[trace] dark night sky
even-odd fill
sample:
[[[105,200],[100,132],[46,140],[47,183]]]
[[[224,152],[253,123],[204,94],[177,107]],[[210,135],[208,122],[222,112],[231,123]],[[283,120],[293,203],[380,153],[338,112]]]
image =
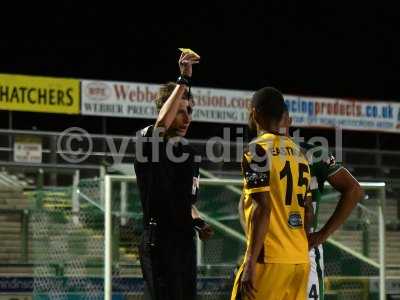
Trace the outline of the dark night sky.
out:
[[[114,2],[85,4],[76,2],[67,4],[57,1],[57,6],[37,8],[16,3],[25,9],[2,11],[2,29],[7,28],[1,44],[0,68],[2,72],[149,82],[162,82],[175,79],[177,72],[178,47],[189,47],[198,51],[202,56],[201,64],[195,69],[194,83],[201,86],[241,89],[256,89],[265,85],[274,85],[285,93],[342,97],[399,100],[400,96],[397,86],[400,78],[398,32],[395,25],[398,21],[398,11],[386,3],[380,6],[362,3],[354,7],[337,3],[314,4],[310,1],[302,1],[301,5],[293,1],[288,5],[281,1],[279,5],[247,2],[234,6],[221,2],[210,4],[203,2],[178,3],[179,7],[152,2]],[[139,9],[139,3],[147,5]]]
[[[386,2],[381,4],[360,2],[354,4],[334,2],[316,4],[311,1],[272,2],[268,1],[258,2],[242,1],[234,5],[230,2],[179,2],[177,7],[168,2],[136,1],[93,2],[55,1],[52,7],[33,7],[38,1],[31,4],[13,1],[13,8],[2,7],[0,22],[2,30],[2,39],[0,45],[0,72],[81,78],[163,83],[175,79],[178,74],[177,60],[179,56],[178,47],[190,47],[202,56],[201,62],[194,71],[193,85],[221,88],[254,90],[267,85],[275,86],[284,93],[318,96],[400,101],[399,81],[400,77],[400,53],[398,24],[399,14],[397,9]],[[49,123],[53,131],[61,131],[67,126],[83,126],[93,133],[102,125],[99,117],[63,117],[59,115],[16,113],[14,122],[29,130],[34,123],[38,130],[48,130]],[[107,123],[111,131],[127,133],[142,127],[150,121],[118,118],[108,118]],[[203,138],[200,134],[220,134],[220,127],[213,124],[196,124],[191,125],[196,137]],[[357,138],[361,147],[375,147],[375,137],[366,145],[361,145],[371,133],[347,132],[350,147]],[[387,138],[386,148],[392,147],[393,134],[381,134],[383,143]]]

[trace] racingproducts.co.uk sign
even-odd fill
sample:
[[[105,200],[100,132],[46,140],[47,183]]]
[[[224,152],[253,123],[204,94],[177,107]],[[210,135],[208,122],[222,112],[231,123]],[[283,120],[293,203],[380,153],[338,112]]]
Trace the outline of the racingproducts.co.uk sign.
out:
[[[362,101],[337,99],[296,96],[285,96],[285,100],[293,120],[294,125],[300,127],[329,127],[327,128],[339,127],[350,130],[385,131],[396,132],[400,133],[400,103],[392,102]]]
[[[340,127],[344,129],[361,130],[370,130],[400,132],[400,103],[392,102],[377,102],[324,98],[285,95],[285,100],[293,120],[293,125],[299,127]],[[158,115],[153,101],[157,98],[160,85],[154,84],[82,80],[81,85],[81,113],[85,115],[94,115],[101,116],[154,119]],[[248,124],[248,110],[253,92],[248,91],[202,88],[191,88],[195,104],[193,115],[193,121],[237,124]]]

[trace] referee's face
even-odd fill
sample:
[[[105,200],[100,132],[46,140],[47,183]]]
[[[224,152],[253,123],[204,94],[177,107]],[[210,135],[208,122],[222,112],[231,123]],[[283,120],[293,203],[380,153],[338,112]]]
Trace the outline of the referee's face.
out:
[[[186,99],[181,99],[180,101],[177,115],[170,127],[171,130],[175,132],[176,135],[181,136],[185,136],[187,132],[189,126],[192,120],[192,102]]]

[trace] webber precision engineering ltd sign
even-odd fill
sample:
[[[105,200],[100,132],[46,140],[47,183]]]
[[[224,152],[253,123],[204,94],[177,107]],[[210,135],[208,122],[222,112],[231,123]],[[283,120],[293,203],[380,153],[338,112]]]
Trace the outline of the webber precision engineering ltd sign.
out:
[[[104,81],[89,81],[83,80],[81,83],[81,111],[83,115],[111,116],[112,117],[139,118],[155,118],[157,113],[154,101],[158,93],[159,85],[153,84],[131,83]]]
[[[157,114],[154,100],[157,98],[160,85],[156,84],[136,83],[101,81],[93,81],[83,80],[81,92],[81,112],[85,115],[92,115],[118,117],[147,118],[152,119],[156,118]],[[247,106],[250,104],[251,92],[243,91],[203,88],[193,88],[191,90],[195,104],[193,115],[193,121],[240,124],[246,124],[248,119]]]
[[[68,79],[32,76],[0,74],[0,109],[4,110],[54,113],[73,114],[79,114],[80,110],[80,95],[79,88],[80,82],[76,79]]]

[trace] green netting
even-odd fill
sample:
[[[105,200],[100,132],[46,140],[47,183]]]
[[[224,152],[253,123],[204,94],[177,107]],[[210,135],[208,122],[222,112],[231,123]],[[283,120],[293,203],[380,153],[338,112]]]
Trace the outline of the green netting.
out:
[[[347,222],[332,235],[331,240],[324,244],[325,284],[325,290],[328,295],[327,299],[378,299],[378,292],[370,290],[370,282],[378,280],[379,276],[379,266],[378,262],[379,250],[378,244],[379,238],[378,207],[379,200],[377,199],[378,193],[373,190],[366,190],[366,199],[362,201],[362,204],[356,207],[348,218]],[[325,192],[322,198],[319,213],[319,227],[326,223],[333,212],[339,200],[339,194],[329,187]]]
[[[80,180],[78,189],[70,188],[49,188],[32,194],[33,200],[31,221],[33,234],[32,253],[31,259],[34,265],[34,291],[36,299],[66,299],[69,294],[84,295],[82,299],[102,299],[104,262],[104,187],[100,179]],[[232,282],[233,273],[245,250],[243,242],[238,237],[242,232],[237,213],[237,206],[240,196],[240,186],[236,190],[225,185],[213,186],[201,184],[200,199],[197,205],[200,211],[213,221],[215,234],[210,241],[199,244],[198,260],[199,264],[199,299],[228,299]],[[376,194],[371,193],[366,206],[355,210],[347,223],[333,237],[336,243],[326,243],[325,248],[325,263],[327,299],[371,299],[377,295],[369,291],[369,282],[379,274],[376,264],[371,264],[369,260],[376,261],[378,253],[376,247],[378,230],[377,215],[373,213]],[[126,182],[117,180],[112,183],[112,224],[113,264],[112,279],[114,294],[123,297],[143,297],[143,287],[138,256],[138,246],[142,229],[142,216],[137,185],[132,181]],[[327,189],[320,210],[320,225],[324,224],[332,212],[337,202],[337,194]],[[79,202],[79,210],[74,209],[74,198]]]
[[[99,220],[95,218],[99,208],[93,207],[74,214],[72,208],[72,188],[47,188],[33,195],[31,218],[32,238],[32,250],[31,259],[33,263],[33,295],[35,299],[67,299],[71,293],[77,293],[85,295],[86,299],[100,299],[102,291],[99,283],[93,284],[91,277],[96,276],[102,276],[104,257],[104,231],[98,225]]]

